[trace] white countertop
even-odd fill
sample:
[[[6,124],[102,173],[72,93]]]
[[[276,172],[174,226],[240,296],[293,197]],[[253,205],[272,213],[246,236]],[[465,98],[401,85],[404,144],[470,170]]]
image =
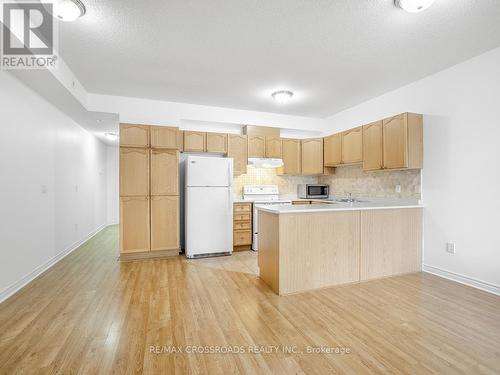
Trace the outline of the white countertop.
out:
[[[275,214],[302,213],[324,212],[335,211],[363,210],[384,209],[416,208],[423,208],[424,206],[415,200],[391,200],[393,201],[386,200],[382,201],[378,200],[376,201],[369,201],[349,203],[330,203],[307,205],[272,206],[264,207],[259,207],[259,210]]]

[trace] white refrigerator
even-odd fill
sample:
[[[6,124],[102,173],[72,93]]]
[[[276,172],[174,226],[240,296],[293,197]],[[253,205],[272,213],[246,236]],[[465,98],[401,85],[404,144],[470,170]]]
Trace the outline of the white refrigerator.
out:
[[[232,193],[233,163],[233,158],[193,156],[187,156],[185,163],[185,252],[187,258],[194,258],[206,256],[223,255],[231,254],[233,250],[233,197]]]

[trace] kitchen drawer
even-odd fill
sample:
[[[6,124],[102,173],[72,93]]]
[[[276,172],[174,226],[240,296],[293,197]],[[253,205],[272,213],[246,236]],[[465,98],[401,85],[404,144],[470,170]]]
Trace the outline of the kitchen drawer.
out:
[[[234,204],[233,208],[234,212],[234,213],[238,213],[242,212],[243,213],[247,212],[251,212],[251,204]]]
[[[233,246],[251,245],[252,241],[252,234],[251,230],[247,230],[249,231],[234,231],[233,234]]]
[[[233,216],[233,220],[236,221],[250,221],[251,219],[251,213],[235,213]]]
[[[251,222],[249,221],[240,221],[242,222],[237,221],[233,223],[233,228],[235,231],[242,230],[251,230]]]

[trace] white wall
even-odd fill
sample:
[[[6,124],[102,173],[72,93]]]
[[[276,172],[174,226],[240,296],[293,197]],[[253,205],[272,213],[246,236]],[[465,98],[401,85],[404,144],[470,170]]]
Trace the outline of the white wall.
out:
[[[500,226],[500,173],[498,165],[500,158],[500,48],[441,72],[337,114],[327,119],[325,130],[330,132],[345,129],[406,111],[424,113],[424,141],[423,198],[425,205],[424,264],[427,270],[500,293],[500,246],[495,241]],[[445,242],[456,242],[456,255],[445,252]]]
[[[114,225],[119,223],[119,146],[112,146],[108,145],[106,148],[107,154],[106,164],[107,178],[107,225]]]
[[[0,70],[0,114],[2,134],[0,138],[0,195],[2,202],[0,213],[0,301],[33,277],[88,236],[106,223],[106,146],[7,72]]]
[[[88,94],[87,99],[87,109],[91,111],[111,113],[118,113],[120,117],[120,122],[128,123],[181,126],[183,121],[200,121],[214,123],[245,124],[269,126],[310,131],[316,131],[321,129],[324,122],[324,119],[262,112],[227,108],[161,101],[157,100],[94,94]]]

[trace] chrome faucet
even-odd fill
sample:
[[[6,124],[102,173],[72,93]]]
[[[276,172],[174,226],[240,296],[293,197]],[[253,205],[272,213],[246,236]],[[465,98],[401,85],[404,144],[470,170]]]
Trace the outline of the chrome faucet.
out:
[[[354,199],[352,197],[352,192],[351,194],[349,191],[348,196],[347,202],[352,203],[354,202]]]

